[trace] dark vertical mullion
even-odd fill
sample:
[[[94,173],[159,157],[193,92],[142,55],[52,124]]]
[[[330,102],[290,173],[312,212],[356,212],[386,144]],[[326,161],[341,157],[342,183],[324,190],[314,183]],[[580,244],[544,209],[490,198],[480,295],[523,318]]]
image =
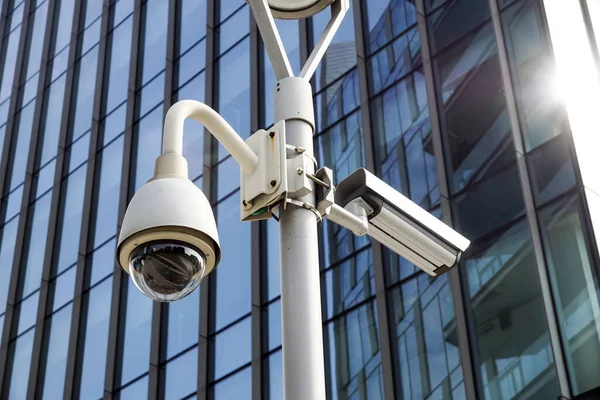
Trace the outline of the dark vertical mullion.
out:
[[[90,244],[94,239],[94,217],[96,205],[95,200],[99,178],[96,169],[97,162],[96,155],[100,133],[100,126],[99,122],[101,111],[103,79],[106,65],[106,57],[108,22],[108,14],[109,0],[104,0],[101,24],[101,35],[98,56],[92,119],[92,127],[90,135],[90,145],[88,155],[86,183],[84,191],[84,198],[78,255],[76,270],[75,287],[69,341],[69,345],[65,384],[65,398],[75,398],[79,396],[80,382],[80,372],[82,360],[82,350],[84,345],[86,317],[87,312],[83,303],[83,295],[85,284],[87,255],[89,251]],[[79,17],[79,24],[77,32],[83,31],[83,21],[85,21],[85,7],[82,0],[74,12],[75,18]]]
[[[550,280],[549,272],[544,253],[540,230],[540,225],[535,206],[532,186],[528,171],[524,145],[524,140],[519,121],[516,99],[512,84],[511,74],[507,51],[500,14],[499,7],[497,0],[489,0],[492,21],[498,49],[498,56],[503,83],[506,102],[516,154],[518,174],[525,207],[525,211],[531,236],[531,240],[535,256],[537,269],[548,326],[551,345],[555,362],[559,388],[562,396],[569,398],[571,394],[570,383],[567,368],[566,356],[561,341],[558,319],[554,307],[554,300]]]
[[[29,38],[29,25],[31,6],[31,1],[25,3],[15,71],[15,79],[12,86],[10,104],[8,113],[9,117],[5,132],[6,138],[2,161],[0,181],[0,189],[3,197],[8,190],[11,179],[11,170],[10,166],[14,161],[14,149],[18,136],[19,124],[15,114],[20,105],[19,87],[24,78],[26,73],[22,67],[26,62],[29,47],[27,43]],[[18,289],[18,278],[21,261],[20,250],[23,246],[25,230],[27,223],[27,200],[25,206],[21,203],[21,215],[19,221],[16,245],[10,276],[4,278],[10,279],[8,296],[0,349],[0,383],[2,398],[8,398],[10,382],[12,360],[15,356],[10,354],[9,342],[18,323],[19,314],[15,309],[15,302]],[[25,192],[29,192],[31,182],[29,178],[22,197],[25,197]],[[0,216],[3,221],[6,210],[1,210]]]
[[[435,88],[435,80],[429,40],[429,34],[423,0],[417,0],[417,21],[421,42],[421,51],[431,125],[431,133],[437,173],[443,221],[452,225],[452,213],[444,152],[441,122],[443,120],[440,111],[442,107],[442,101]],[[476,351],[475,328],[472,318],[467,318],[469,311],[466,296],[468,295],[463,287],[460,267],[452,269],[449,273],[449,281],[453,299],[456,326],[465,391],[467,399],[477,399],[483,392],[481,385],[480,370],[476,361]]]
[[[29,34],[29,20],[32,1],[27,1],[24,7],[23,18],[20,33],[19,42],[15,64],[15,72],[12,85],[8,113],[8,119],[6,125],[3,151],[0,166],[0,200],[8,195],[11,179],[14,150],[18,137],[19,118],[15,114],[20,110],[21,100],[19,93],[19,88],[21,83],[24,79],[26,72],[22,66],[26,63],[29,47],[27,43]],[[4,221],[5,209],[0,209],[0,221]],[[3,64],[7,61],[5,52],[7,48],[4,48],[2,54]],[[0,372],[5,367],[0,366]],[[6,20],[4,22],[13,22]],[[2,81],[3,75],[0,78]]]
[[[371,121],[372,120],[369,99],[368,76],[366,38],[369,33],[367,28],[366,17],[363,13],[367,11],[363,6],[363,0],[353,0],[354,22],[356,34],[357,70],[359,86],[361,121],[361,126],[363,134],[366,169],[376,173],[378,165],[376,161],[376,152]],[[376,295],[376,308],[379,326],[379,341],[380,345],[384,395],[385,398],[396,398],[395,393],[393,354],[395,341],[391,340],[391,332],[389,324],[389,309],[386,285],[383,246],[372,240],[372,248]]]
[[[80,7],[81,0],[75,3],[71,34],[71,39],[69,47],[68,64],[63,102],[63,110],[58,145],[58,152],[54,180],[54,186],[49,219],[48,234],[49,240],[46,247],[42,272],[42,280],[38,308],[38,323],[34,335],[33,352],[43,353],[43,357],[47,357],[47,352],[43,351],[44,346],[48,343],[48,336],[45,331],[47,322],[45,318],[46,312],[52,300],[50,282],[53,270],[56,248],[59,244],[59,239],[55,235],[60,229],[61,202],[64,198],[63,187],[63,172],[68,166],[67,155],[65,151],[66,143],[69,136],[69,128],[71,119],[71,111],[75,73],[75,61],[77,57],[77,50],[76,41],[79,24],[78,11]],[[35,387],[28,390],[28,399],[41,398],[43,387],[41,383],[45,374],[45,360],[38,360],[39,365],[32,365],[31,377],[36,371],[33,367],[37,368],[37,382],[35,382]],[[54,23],[60,12],[60,0],[52,0],[49,6],[49,12],[53,13],[53,17],[48,19],[49,29],[54,32]],[[48,54],[48,64],[54,50],[54,42],[52,37]],[[45,37],[54,35],[48,35],[48,29]],[[50,67],[49,75],[52,72]]]
[[[264,225],[262,222],[252,222],[251,227],[251,287],[252,309],[251,313],[252,329],[252,400],[262,400],[263,396],[262,380],[263,372],[262,364],[263,344],[263,329],[264,323],[262,302],[263,298],[263,276],[262,265],[264,265],[261,255],[261,232]],[[250,102],[251,112],[251,131],[255,132],[260,129],[264,97],[260,95],[262,86],[260,78],[262,51],[260,34],[252,12],[250,15],[250,68],[251,98]]]
[[[138,66],[140,34],[142,0],[134,0],[134,6],[132,34],[126,112],[126,126],[124,138],[124,144],[118,215],[118,227],[120,231],[122,221],[130,199],[132,195],[131,179],[132,175],[132,165],[135,161],[133,149],[134,145],[134,122],[136,118],[137,108],[135,103],[136,95],[136,86],[138,79]],[[110,399],[114,397],[113,393],[120,385],[122,366],[124,332],[125,328],[126,304],[128,286],[127,281],[129,277],[115,261],[114,268],[107,352],[107,357],[105,369],[104,394],[105,399]]]
[[[26,181],[30,181],[30,184],[26,184],[23,196],[22,208],[25,212],[23,213],[21,218],[31,219],[28,215],[28,206],[31,193],[35,193],[37,182],[33,179],[33,175],[38,166],[41,155],[41,120],[48,98],[44,90],[49,80],[48,65],[49,55],[51,48],[51,41],[53,26],[55,0],[49,0],[48,12],[46,22],[39,77],[34,115],[34,120],[27,167]],[[34,348],[32,354],[27,394],[28,398],[34,398],[38,380],[38,370],[42,356],[40,347],[35,347],[36,344],[41,344],[41,341],[35,342],[36,335],[40,336],[43,332],[45,313],[45,305],[42,306],[38,300],[38,308],[36,316],[36,322],[43,322],[40,324],[36,324],[34,335]],[[23,251],[22,243],[16,246],[15,253],[20,255]],[[28,226],[22,234],[24,235],[29,228],[31,221],[29,221]],[[19,277],[19,285],[23,284],[23,277]],[[51,247],[51,241],[46,241],[46,246]],[[11,281],[11,285],[17,280],[13,278]],[[18,236],[22,242],[21,233]],[[40,299],[43,297],[40,292]],[[39,379],[44,380],[41,376]]]
[[[169,305],[161,302],[153,302],[152,319],[152,325],[150,355],[150,367],[148,385],[148,399],[156,400],[165,398],[164,390],[166,385],[163,384],[165,376],[165,368],[160,366],[166,357],[166,346],[168,334],[168,319]],[[176,1],[170,1],[169,5],[167,27],[167,47],[165,77],[164,96],[164,108],[165,112],[169,109],[172,103],[173,93],[173,87],[176,52],[176,24],[178,9],[180,2]]]

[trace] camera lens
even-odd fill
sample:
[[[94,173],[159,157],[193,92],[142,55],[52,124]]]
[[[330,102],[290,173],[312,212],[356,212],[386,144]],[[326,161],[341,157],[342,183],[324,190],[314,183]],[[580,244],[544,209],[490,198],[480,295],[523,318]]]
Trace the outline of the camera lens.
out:
[[[206,262],[203,254],[198,250],[182,243],[172,242],[168,243],[149,243],[138,247],[131,254],[129,266],[131,276],[136,286],[142,293],[156,301],[169,302],[181,299],[188,295],[198,286],[204,275]]]

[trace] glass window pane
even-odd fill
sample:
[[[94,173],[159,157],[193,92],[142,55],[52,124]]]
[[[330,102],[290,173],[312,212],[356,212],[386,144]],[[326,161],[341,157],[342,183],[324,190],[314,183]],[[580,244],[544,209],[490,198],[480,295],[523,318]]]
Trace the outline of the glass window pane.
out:
[[[419,69],[372,101],[373,125],[381,167],[380,175],[383,180],[418,204],[428,210],[439,204],[439,191],[431,131],[431,125],[429,116],[424,75]]]
[[[159,75],[146,84],[138,93],[139,110],[140,116],[145,115],[148,111],[152,110],[155,106],[162,102],[164,98],[165,88],[165,74],[164,72]]]
[[[203,174],[204,160],[204,147],[205,133],[204,126],[199,122],[193,119],[189,118],[184,123],[184,132],[186,132],[183,139],[183,155],[186,159],[188,163],[188,172],[189,178],[193,180]],[[199,78],[204,79],[204,74],[201,74]],[[239,168],[237,174],[239,177]]]
[[[26,398],[26,394],[28,385],[30,368],[33,346],[34,330],[31,330],[10,344],[10,350],[13,355],[13,361],[12,372],[10,375],[10,385],[8,398],[13,399],[21,399]]]
[[[421,49],[420,36],[417,27],[411,29],[385,48],[378,52],[370,59],[368,64],[369,70],[369,86],[371,93],[377,93],[386,87],[394,83],[399,79],[419,66],[422,58],[420,53]],[[424,86],[423,93],[425,94]]]
[[[11,191],[24,182],[28,162],[31,136],[33,125],[35,102],[31,102],[29,105],[22,109],[19,116],[19,126],[16,147],[13,154],[14,160],[12,170],[12,176],[10,186]]]
[[[112,273],[113,273],[115,266],[115,258],[116,240],[113,239],[94,251],[91,257],[91,264],[88,270],[90,275],[89,286],[91,287]]]
[[[100,177],[99,187],[96,196],[97,203],[96,218],[95,223],[94,248],[98,246],[117,233],[118,214],[123,157],[124,136],[121,136],[103,150],[97,157],[96,170],[100,169],[99,173]]]
[[[110,33],[108,39],[112,41],[111,50],[110,67],[107,79],[106,88],[106,112],[109,113],[120,104],[127,99],[127,93],[129,82],[129,72],[133,23],[133,17],[130,17]]]
[[[85,30],[83,34],[83,37],[81,53],[84,54],[100,40],[101,28],[101,18],[99,18]],[[88,7],[88,12],[90,11]]]
[[[214,339],[214,355],[215,359],[213,380],[216,380],[251,361],[251,350],[252,346],[251,339],[251,318],[249,317],[223,332],[218,334]]]
[[[17,188],[9,194],[8,198],[5,198],[3,202],[6,204],[6,210],[5,221],[9,221],[15,216],[20,213],[21,209],[23,193],[24,188],[24,184],[23,184]]]
[[[219,79],[219,98],[218,111],[223,117],[244,140],[250,135],[250,77],[249,70],[244,71],[240,71],[239,67],[245,65],[249,65],[250,59],[249,39],[247,38],[237,45],[231,50],[220,58],[217,64],[217,68]],[[225,158],[228,154],[223,147],[219,144],[218,160]]]
[[[16,336],[21,334],[36,324],[36,320],[39,301],[39,290],[32,295],[26,299],[21,302],[17,307],[19,318]]]
[[[223,54],[249,32],[249,22],[250,6],[245,6],[240,10],[238,11],[226,21],[216,29],[218,44],[219,54]]]
[[[206,40],[203,40],[190,49],[177,61],[178,71],[177,82],[178,80],[178,87],[180,87],[194,76],[205,68],[206,62]]]
[[[266,361],[266,366],[268,373],[264,375],[268,376],[268,385],[263,385],[268,388],[268,394],[265,399],[274,400],[279,400],[283,399],[283,387],[282,364],[282,352],[278,350],[278,352],[270,356]]]
[[[244,0],[226,0],[224,1],[219,1],[219,21],[221,22],[226,19],[234,12],[238,9],[245,4]]]
[[[165,368],[165,400],[175,400],[182,399],[196,392],[198,388],[197,382],[198,374],[198,348],[194,349],[168,363]]]
[[[466,187],[471,183],[488,177],[516,159],[504,93],[494,34],[491,24],[486,25],[437,58],[435,62],[441,87],[440,92],[444,103],[445,125],[443,134],[447,139],[452,174],[450,178],[451,191],[456,192]],[[474,120],[473,115],[479,116]]]
[[[314,75],[316,82],[316,90],[318,91],[324,88],[346,72],[356,65],[356,57],[355,34],[352,2],[350,2],[350,8],[340,27],[325,54]],[[318,41],[321,35],[330,19],[331,13],[327,11],[319,13],[312,17],[313,34],[314,44]]]
[[[251,311],[251,270],[250,265],[251,245],[250,224],[241,222],[239,218],[239,208],[240,200],[238,192],[217,205],[217,224],[220,237],[228,238],[221,243],[221,261],[218,268],[214,272],[213,276],[216,281],[215,290],[216,301],[215,318],[215,327],[216,331]]]
[[[40,69],[40,65],[42,54],[43,39],[45,34],[49,0],[41,4],[35,11],[33,23],[33,29],[31,33],[29,55],[26,78],[27,80]]]
[[[360,388],[366,386],[370,399],[383,399],[383,381],[381,367],[381,357],[379,345],[378,321],[374,302],[370,302],[358,308],[329,324],[326,330],[329,342],[329,361],[326,376],[328,384],[332,393],[332,398],[360,398]]]
[[[321,131],[335,123],[348,114],[356,109],[359,105],[359,90],[357,70],[355,69],[341,79],[334,83],[315,97],[315,104],[317,131]]]
[[[104,381],[107,352],[109,323],[112,291],[112,278],[99,285],[84,295],[88,306],[84,343],[83,347],[81,380],[79,397],[82,399],[97,399],[102,397],[104,393]]]
[[[272,218],[267,221],[267,255],[268,269],[267,274],[268,298],[265,300],[268,301],[280,295],[280,244],[279,223],[274,219]]]
[[[538,0],[529,0],[516,3],[502,13],[503,30],[515,88],[515,96],[519,107],[520,117],[526,149],[531,150],[568,129],[566,119],[566,115],[563,103],[555,86],[552,82],[556,80],[555,62],[546,25],[542,2]]]
[[[526,221],[522,221],[490,239],[473,242],[463,258],[468,282],[468,288],[471,300],[470,305],[475,320],[481,370],[484,375],[484,391],[492,397],[507,399],[521,397],[524,392],[531,398],[550,398],[557,397],[559,393],[554,369],[552,352],[534,253]],[[531,393],[531,383],[540,381],[545,383],[537,386],[537,392]],[[499,290],[503,294],[497,297]]]
[[[268,337],[267,340],[268,346],[267,350],[271,351],[282,345],[282,338],[281,315],[281,302],[282,301],[278,300],[267,307],[267,327],[266,332]]]
[[[166,62],[167,28],[167,24],[169,0],[155,0],[147,2],[142,5],[142,9],[145,13],[145,35],[141,43],[143,43],[142,77],[141,81],[142,85],[147,82],[158,73],[165,68]]]
[[[74,121],[72,134],[72,138],[76,139],[91,128],[92,124],[92,118],[93,106],[97,74],[98,54],[99,46],[95,46],[92,50],[82,57],[78,64],[77,70],[79,75],[76,93],[76,97],[75,108],[72,112],[74,116]]]
[[[5,277],[10,277],[11,275],[17,232],[18,228],[19,218],[16,218],[11,221],[2,228],[0,240],[0,274]],[[0,279],[0,314],[3,314],[6,310],[6,302],[8,294],[10,279]]]
[[[239,178],[240,170],[240,166],[237,161],[230,156],[224,160],[213,170],[217,177],[217,201],[219,201],[239,188],[240,184]]]
[[[180,100],[192,99],[203,102],[205,97],[205,73],[203,72],[193,78],[175,93],[175,99]],[[187,124],[189,120],[190,121],[196,121],[192,119],[188,119],[185,123]],[[202,132],[203,128],[197,130],[198,133]],[[184,149],[185,152],[185,146]]]
[[[62,50],[65,46],[69,44],[71,38],[73,21],[74,8],[75,4],[75,0],[64,0],[60,2],[60,12],[58,22],[58,27],[56,31],[55,47],[56,51]]]
[[[207,9],[206,0],[179,0],[180,10],[180,30],[179,34],[180,38],[180,54],[184,52],[200,39],[206,35],[206,19]]]
[[[148,376],[143,378],[136,381],[123,389],[117,394],[117,398],[121,400],[133,400],[144,399],[148,398]]]
[[[541,226],[556,308],[558,320],[567,359],[567,365],[574,391],[576,395],[599,386],[597,378],[600,374],[600,293],[598,276],[589,255],[588,240],[586,236],[579,197],[568,197],[540,212]]]
[[[104,131],[103,140],[103,146],[105,146],[122,133],[123,133],[126,127],[126,115],[127,105],[128,104],[124,103],[112,112],[104,119],[103,124],[103,133]]]
[[[367,47],[370,53],[375,51],[385,45],[397,35],[405,31],[417,23],[417,12],[415,2],[407,1],[373,0],[362,0],[362,12],[366,14],[368,26],[368,34]]]
[[[37,181],[36,195],[36,199],[41,196],[54,186],[54,182],[56,169],[56,158],[54,160],[48,163],[35,174],[33,179]]]
[[[371,247],[366,250],[361,252],[329,270],[324,275],[322,284],[323,290],[322,300],[325,304],[325,311],[324,319],[330,319],[350,308],[365,301],[375,295],[375,282]]]
[[[240,372],[239,372],[223,381],[222,381],[215,385],[210,396],[211,400],[252,400],[252,374],[251,368],[247,368]]]
[[[62,398],[63,395],[70,333],[72,310],[72,304],[62,309],[47,319],[47,335],[49,335],[45,371],[45,376],[43,382],[43,398],[54,399]]]
[[[74,172],[64,181],[66,193],[63,200],[62,223],[59,246],[58,264],[56,270],[57,274],[73,264],[77,261],[79,249],[79,241],[82,221],[83,205],[86,180],[87,164]]]
[[[151,325],[153,302],[138,290],[129,278],[128,281],[125,328],[123,347],[123,362],[121,378],[122,384],[126,384],[149,370],[150,354]]]
[[[49,192],[30,207],[33,213],[32,223],[26,236],[29,238],[27,246],[24,250],[26,254],[24,269],[21,273],[25,274],[22,293],[22,297],[25,297],[40,287],[42,270],[43,266],[46,248],[46,242],[48,234],[48,228],[50,209],[52,197],[52,192]]]
[[[46,110],[41,129],[43,140],[41,161],[39,165],[43,165],[57,155],[58,149],[58,143],[61,127],[65,88],[66,78],[65,74],[51,84],[50,88],[46,90],[47,95],[46,104]]]
[[[455,223],[455,228],[472,241],[514,220],[524,214],[524,205],[516,163],[508,168],[478,185],[474,188],[457,197],[453,202]]]
[[[490,18],[489,3],[485,0],[457,0],[448,2],[427,18],[431,37],[432,52],[436,53],[447,47],[466,35],[479,25]]]
[[[74,171],[80,166],[88,160],[90,143],[91,132],[88,132],[76,141],[69,147],[67,149],[67,154],[69,157],[69,167],[68,174]]]
[[[163,107],[159,106],[153,111],[142,119],[137,125],[136,133],[137,141],[137,152],[135,172],[135,192],[153,176],[156,158],[161,155],[161,148],[163,128]]]
[[[65,271],[54,280],[51,283],[50,290],[53,295],[53,302],[52,313],[69,302],[74,298],[76,274],[77,269],[75,264]]]
[[[3,73],[2,78],[2,83],[0,87],[0,102],[4,102],[4,100],[10,97],[14,80],[16,64],[21,27],[20,27],[10,33],[6,47],[6,53]]]
[[[167,360],[198,342],[199,338],[200,288],[196,290],[183,299],[176,302],[169,303],[168,318],[167,348],[166,355]],[[195,376],[194,382],[197,380]]]
[[[134,0],[117,0],[116,3],[111,7],[114,7],[114,25],[115,27],[120,24],[123,20],[133,12],[134,6]]]

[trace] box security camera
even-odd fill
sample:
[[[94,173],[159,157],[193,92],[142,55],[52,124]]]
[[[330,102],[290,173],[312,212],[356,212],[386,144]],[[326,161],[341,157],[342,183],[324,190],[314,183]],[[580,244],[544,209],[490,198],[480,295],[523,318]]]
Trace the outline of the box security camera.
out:
[[[341,182],[336,188],[335,195],[335,203],[347,209],[354,208],[358,204],[366,210],[368,221],[368,235],[417,266],[431,276],[438,276],[458,264],[462,254],[468,247],[470,243],[467,239],[365,169],[359,169]]]

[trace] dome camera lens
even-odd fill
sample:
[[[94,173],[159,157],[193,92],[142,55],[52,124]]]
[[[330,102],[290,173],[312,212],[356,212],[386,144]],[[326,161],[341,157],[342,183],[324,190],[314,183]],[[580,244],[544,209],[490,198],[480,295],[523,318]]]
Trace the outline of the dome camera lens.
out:
[[[204,275],[206,263],[202,253],[186,244],[174,242],[168,243],[149,243],[138,247],[131,253],[129,266],[130,274],[136,286],[142,293],[156,301],[165,302],[172,302],[186,297],[198,286]]]

